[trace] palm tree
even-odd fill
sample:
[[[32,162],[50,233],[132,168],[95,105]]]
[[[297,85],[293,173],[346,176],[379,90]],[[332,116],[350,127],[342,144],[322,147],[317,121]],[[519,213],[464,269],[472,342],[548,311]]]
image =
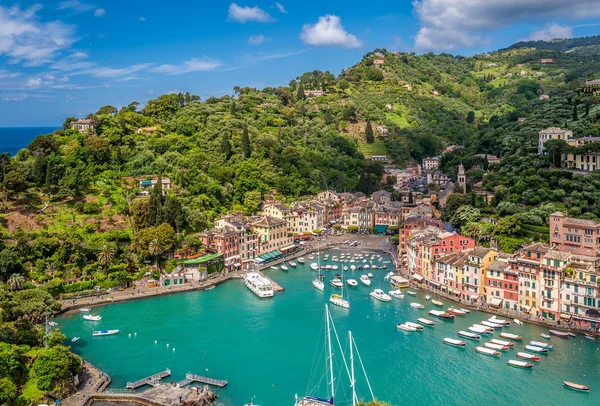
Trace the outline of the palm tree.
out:
[[[113,262],[115,258],[115,253],[114,249],[110,245],[106,244],[105,243],[99,251],[97,255],[98,262],[105,267],[105,271],[107,271],[107,266]]]
[[[17,273],[15,273],[10,276],[7,282],[11,290],[13,291],[22,289],[22,288],[25,283],[25,279],[21,274]]]
[[[155,257],[155,263],[158,264],[158,256],[162,254],[164,252],[164,248],[163,247],[158,239],[153,239],[149,244],[149,253]]]

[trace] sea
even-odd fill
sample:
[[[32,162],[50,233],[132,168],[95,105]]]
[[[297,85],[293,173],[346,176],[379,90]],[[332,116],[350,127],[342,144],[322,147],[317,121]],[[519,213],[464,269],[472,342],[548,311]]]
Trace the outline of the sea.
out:
[[[173,374],[165,381],[181,381],[188,372],[229,381],[224,389],[215,389],[219,396],[219,404],[241,406],[252,402],[256,405],[293,406],[295,395],[328,397],[327,352],[324,316],[329,294],[340,291],[329,284],[335,273],[341,273],[341,265],[330,260],[341,251],[331,250],[329,262],[322,256],[321,263],[340,266],[338,271],[325,271],[325,292],[317,291],[311,283],[318,273],[309,268],[310,260],[286,271],[269,269],[266,274],[286,289],[271,299],[261,300],[245,287],[242,280],[229,281],[211,290],[190,292],[107,305],[93,309],[91,313],[103,316],[100,322],[84,321],[80,312],[62,315],[56,319],[73,350],[111,376],[111,388],[124,389],[126,384],[169,368]],[[524,340],[497,358],[476,353],[473,349],[494,337],[499,338],[498,332],[477,342],[468,340],[466,349],[443,345],[444,337],[459,338],[456,333],[491,316],[477,311],[451,321],[438,320],[426,312],[435,308],[426,298],[427,292],[416,290],[417,295],[382,303],[370,297],[369,292],[376,288],[391,290],[385,276],[391,266],[390,259],[382,253],[371,252],[384,257],[373,260],[389,269],[346,272],[346,277],[359,280],[360,274],[373,273],[372,286],[343,289],[351,309],[329,306],[336,334],[332,334],[336,406],[352,404],[349,380],[342,353],[350,369],[348,330],[352,332],[358,351],[353,351],[358,398],[370,400],[371,396],[366,376],[375,396],[394,405],[465,405],[482,404],[505,405],[598,405],[596,392],[600,391],[600,341],[590,341],[579,335],[572,339],[550,338],[554,348],[529,370],[511,368],[507,363],[531,340],[545,341],[539,335],[549,330],[536,326],[512,324],[502,330],[523,336]],[[435,327],[411,333],[398,330],[396,326],[399,322],[416,321],[420,316],[436,321]],[[564,380],[591,385],[591,394],[566,390],[562,384]],[[92,331],[101,329],[120,329],[119,334],[92,338]],[[410,302],[419,302],[426,307],[422,310],[411,307]],[[81,337],[79,341],[70,344],[70,338]]]
[[[40,135],[50,134],[60,127],[56,126],[54,127],[0,127],[0,153],[8,152],[9,154],[14,156],[19,150],[28,146],[30,142]]]

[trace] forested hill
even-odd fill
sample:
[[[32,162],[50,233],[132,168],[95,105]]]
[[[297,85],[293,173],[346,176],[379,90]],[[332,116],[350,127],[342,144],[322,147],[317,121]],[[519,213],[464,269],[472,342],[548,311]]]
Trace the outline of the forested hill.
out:
[[[590,36],[590,37],[547,40],[523,41],[516,43],[507,48],[502,50],[503,51],[524,48],[534,48],[540,50],[566,51],[578,47],[583,47],[596,45],[600,45],[600,36]]]

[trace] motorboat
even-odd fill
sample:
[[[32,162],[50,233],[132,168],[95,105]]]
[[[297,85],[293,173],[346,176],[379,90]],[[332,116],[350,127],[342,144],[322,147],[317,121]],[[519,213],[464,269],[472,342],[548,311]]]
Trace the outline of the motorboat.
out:
[[[586,339],[593,341],[595,341],[595,336],[593,334],[589,333],[585,333],[585,335],[584,335]]]
[[[412,322],[408,321],[410,322],[405,322],[404,324],[410,327],[412,327],[416,329],[416,330],[420,330],[420,331],[424,330],[424,327],[420,324]]]
[[[563,384],[566,388],[577,391],[589,392],[590,388],[589,386],[567,381],[563,381]]]
[[[329,301],[333,304],[340,307],[347,309],[349,309],[350,305],[348,301],[343,299],[343,296],[336,294],[332,294],[330,297]]]
[[[342,268],[344,271],[348,271],[350,269],[346,266],[342,266],[344,267]]]
[[[534,346],[549,349],[553,349],[553,348],[552,344],[549,344],[545,342],[534,341],[530,341],[529,344]]]
[[[99,321],[103,318],[101,316],[95,315],[85,315],[82,317],[86,320],[91,321]]]
[[[308,256],[308,259],[313,260],[314,258],[314,257],[312,254]]]
[[[412,296],[416,296],[416,292],[412,291],[411,292],[410,290],[406,292],[407,294]]]
[[[417,321],[422,324],[426,326],[433,327],[435,327],[435,322],[424,318],[418,318]]]
[[[372,273],[368,273],[367,275],[370,279],[371,277],[372,279],[373,275]]]
[[[424,309],[424,306],[421,304],[416,302],[412,302],[411,304],[410,302],[410,306],[417,309]]]
[[[48,325],[54,327],[58,326],[58,323],[51,321],[50,322],[49,320]]]
[[[503,327],[503,325],[494,323],[487,321],[486,322],[485,320],[481,322],[481,324],[487,327],[489,327],[495,329],[502,329]]]
[[[362,267],[365,269],[370,269],[370,266],[367,264],[366,264]]]
[[[448,313],[443,311],[435,310],[430,310],[428,313],[431,315],[433,315],[440,318],[450,320],[454,320],[454,315]]]
[[[470,312],[468,309],[462,308],[459,310],[467,314],[471,313]]]
[[[360,282],[364,284],[365,286],[369,286],[371,285],[371,281],[368,277],[367,275],[361,275],[360,278]]]
[[[349,286],[354,287],[358,286],[358,282],[354,279],[347,279],[347,281],[346,281]]]
[[[523,339],[523,337],[515,334],[510,333],[506,333],[502,332],[501,334],[500,332],[500,337],[516,341],[522,341]]]
[[[494,331],[494,329],[490,327],[480,324],[474,323],[472,326],[477,328],[486,330],[489,333],[493,333]]]
[[[334,279],[330,281],[330,285],[337,288],[342,288],[343,286],[343,282],[341,280],[337,279]]]
[[[280,268],[284,271],[288,271],[289,268],[285,265],[281,265]]]
[[[270,266],[270,269],[276,270],[279,269],[277,266]]]
[[[82,312],[89,312],[92,310],[89,308],[80,308],[79,311]]]
[[[325,269],[329,271],[330,270],[332,269],[332,265],[329,265],[329,264],[325,266]]]
[[[478,334],[460,330],[457,334],[461,337],[473,340],[480,340],[481,338],[482,337]]]
[[[494,356],[498,357],[502,354],[498,351],[494,350],[484,347],[483,347],[477,346],[479,347],[475,347],[475,351],[484,355],[490,356]]]
[[[416,328],[409,326],[405,324],[397,324],[397,328],[404,331],[411,332],[416,332],[417,330]]]
[[[430,295],[426,295],[425,299],[426,297],[426,300],[430,300],[431,298],[431,296]]]
[[[541,337],[546,339],[550,339],[551,337],[550,335],[543,333],[539,335],[541,336]]]
[[[439,307],[443,307],[444,306],[443,302],[433,299],[432,298],[431,303],[434,305]]]
[[[301,257],[299,258],[298,259],[298,263],[303,264],[305,264],[305,258]]]
[[[273,287],[271,281],[259,273],[255,272],[249,272],[244,275],[244,282],[247,288],[250,290],[260,298],[272,298],[274,294]]]
[[[119,333],[119,330],[117,329],[113,329],[115,330],[107,330],[93,331],[93,336],[100,336],[113,335]]]
[[[315,271],[318,271],[319,269],[319,267],[317,263],[311,263],[310,266],[311,269]]]
[[[491,343],[484,343],[484,345],[487,349],[488,348],[499,351],[508,351],[509,349],[509,347],[508,346],[504,346],[489,342]]]
[[[486,329],[481,328],[479,327],[471,326],[467,328],[470,332],[471,332],[482,335],[488,335],[489,333],[490,332]]]
[[[548,352],[548,349],[531,345],[527,345],[526,344],[525,349],[533,352],[546,353]]]
[[[517,352],[516,356],[519,358],[535,361],[539,361],[540,359],[540,357],[536,355],[527,353],[525,352]]]
[[[510,321],[502,319],[499,319],[494,316],[490,318],[489,317],[488,321],[494,323],[508,326],[510,325]]]
[[[518,325],[523,325],[523,322],[515,318],[515,319],[512,320]]]
[[[288,263],[290,264],[289,265],[292,267],[296,267],[298,265],[294,262],[292,261]]]
[[[491,339],[490,342],[496,344],[502,345],[503,346],[514,347],[515,344],[512,342],[503,340],[495,339]]]
[[[81,338],[79,337],[73,337],[71,340],[71,342],[76,342]]]
[[[397,289],[398,290],[392,290],[388,292],[390,296],[391,296],[398,299],[403,299],[404,297],[404,296],[401,290]]]
[[[466,342],[461,340],[458,340],[450,338],[444,338],[443,341],[445,344],[453,346],[462,348],[466,347]]]
[[[467,314],[462,310],[461,310],[453,308],[450,308],[446,310],[446,312],[452,314],[460,316],[464,316]],[[433,304],[433,301],[432,302]]]
[[[571,334],[567,332],[563,332],[555,330],[549,330],[549,332],[550,334],[558,337],[567,339],[571,337]]]
[[[387,302],[391,301],[392,299],[391,297],[382,290],[380,289],[376,289],[371,292],[370,291],[370,296],[380,301]]]
[[[336,273],[335,276],[334,274],[335,279],[341,279],[342,277],[342,275]]]
[[[534,365],[528,362],[515,360],[509,360],[508,362],[509,366],[517,368],[527,369],[531,369],[533,366]]]
[[[356,270],[356,266],[352,265],[351,264],[350,269],[351,271],[355,271]]]

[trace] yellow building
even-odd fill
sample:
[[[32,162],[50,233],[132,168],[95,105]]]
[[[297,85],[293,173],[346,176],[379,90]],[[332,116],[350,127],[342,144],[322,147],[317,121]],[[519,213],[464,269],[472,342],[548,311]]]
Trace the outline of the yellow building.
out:
[[[260,254],[266,253],[276,250],[288,249],[293,246],[293,238],[290,233],[287,221],[268,216],[263,216],[257,221],[252,223],[251,226],[253,230],[259,237],[259,250]]]
[[[600,169],[600,152],[588,152],[583,154],[565,153],[562,158],[562,168],[572,169],[589,172],[594,171]]]

